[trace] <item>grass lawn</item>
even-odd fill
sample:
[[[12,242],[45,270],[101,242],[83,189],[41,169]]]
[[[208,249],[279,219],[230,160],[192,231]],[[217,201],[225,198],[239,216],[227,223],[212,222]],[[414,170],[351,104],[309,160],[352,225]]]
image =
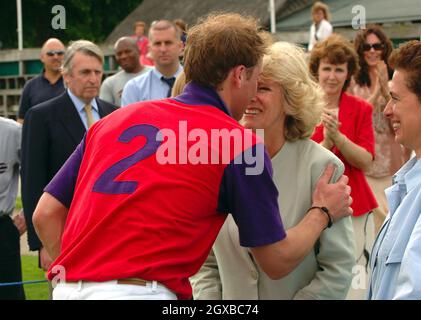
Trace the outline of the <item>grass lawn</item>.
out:
[[[42,269],[38,268],[38,256],[22,255],[21,257],[22,267],[22,271],[23,281],[42,280],[46,278]],[[27,300],[49,300],[49,294],[48,283],[44,282],[46,283],[28,284],[24,285],[25,294]],[[15,209],[22,209],[22,204],[21,197],[18,196],[16,200],[16,205]]]
[[[22,263],[22,267],[23,281],[42,280],[46,278],[42,269],[38,268],[38,256],[21,255]],[[29,284],[24,285],[25,294],[27,300],[49,300],[49,293],[48,284],[46,281],[45,283]]]
[[[16,199],[16,204],[15,209],[20,209],[18,210],[22,209],[22,201],[20,196],[19,195]]]

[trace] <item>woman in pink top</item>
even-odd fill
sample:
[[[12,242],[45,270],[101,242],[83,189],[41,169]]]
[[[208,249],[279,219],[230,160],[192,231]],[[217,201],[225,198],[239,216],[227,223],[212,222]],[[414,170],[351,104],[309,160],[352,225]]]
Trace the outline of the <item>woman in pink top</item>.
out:
[[[143,33],[145,33],[146,23],[142,21],[137,21],[134,25],[134,33],[133,38],[135,38],[139,49],[140,55],[139,61],[141,65],[145,65],[154,66],[154,63],[149,54],[149,41],[148,37]]]
[[[365,173],[369,184],[376,197],[379,207],[374,210],[374,219],[376,232],[378,231],[384,219],[388,212],[387,202],[384,190],[391,185],[393,174],[409,159],[410,151],[404,148],[395,141],[390,122],[382,113],[389,99],[389,89],[388,84],[392,71],[388,65],[387,61],[393,49],[391,41],[380,27],[375,25],[371,25],[357,33],[354,43],[355,49],[359,56],[359,61],[360,69],[352,81],[349,91],[353,95],[361,97],[373,105],[373,125],[375,133],[375,158],[373,162]]]

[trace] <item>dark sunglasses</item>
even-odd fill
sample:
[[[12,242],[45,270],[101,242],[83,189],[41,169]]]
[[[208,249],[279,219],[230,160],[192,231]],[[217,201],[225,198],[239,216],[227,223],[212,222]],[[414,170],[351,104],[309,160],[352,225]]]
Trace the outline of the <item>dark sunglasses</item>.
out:
[[[51,51],[47,51],[46,54],[51,57],[55,55],[56,53],[59,57],[60,56],[64,55],[65,52],[62,50],[49,50]]]
[[[378,43],[370,44],[367,43],[363,44],[363,50],[366,51],[370,51],[371,49],[372,48],[377,51],[383,50],[384,49],[384,45],[382,43]]]

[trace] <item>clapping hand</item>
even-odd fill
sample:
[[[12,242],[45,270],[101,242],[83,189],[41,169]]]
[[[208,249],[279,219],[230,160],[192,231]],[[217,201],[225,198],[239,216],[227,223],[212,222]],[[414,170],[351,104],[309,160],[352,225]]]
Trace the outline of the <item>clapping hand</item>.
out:
[[[388,79],[389,78],[388,73],[388,69],[386,64],[383,60],[379,62],[376,67],[379,81],[379,83],[382,87],[383,86],[387,85]]]
[[[324,131],[325,137],[333,141],[333,142],[337,141],[339,134],[340,136],[339,128],[341,124],[338,119],[337,112],[336,114],[335,110],[329,109],[324,109],[324,110],[322,114],[322,123],[324,127]]]

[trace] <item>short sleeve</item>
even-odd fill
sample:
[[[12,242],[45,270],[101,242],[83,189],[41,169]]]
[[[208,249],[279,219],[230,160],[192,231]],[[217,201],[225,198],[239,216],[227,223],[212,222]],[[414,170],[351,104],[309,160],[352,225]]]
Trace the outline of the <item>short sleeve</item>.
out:
[[[225,170],[220,189],[218,211],[231,213],[239,229],[240,244],[245,247],[255,247],[270,244],[282,240],[286,235],[279,212],[278,201],[278,191],[272,179],[272,170],[270,158],[264,148],[263,144],[259,143],[244,152],[230,163]],[[246,160],[248,151],[257,156],[255,163],[250,165],[250,161]],[[261,173],[256,174],[250,174],[250,169],[255,168],[262,167]]]
[[[85,137],[72,154],[61,168],[50,182],[44,189],[44,191],[50,194],[68,208],[70,208],[70,205],[73,198],[74,192],[79,171],[83,156],[85,145]]]
[[[101,86],[100,90],[100,94],[99,98],[112,104],[115,104],[111,83],[111,78],[106,78],[108,79],[105,79]]]

